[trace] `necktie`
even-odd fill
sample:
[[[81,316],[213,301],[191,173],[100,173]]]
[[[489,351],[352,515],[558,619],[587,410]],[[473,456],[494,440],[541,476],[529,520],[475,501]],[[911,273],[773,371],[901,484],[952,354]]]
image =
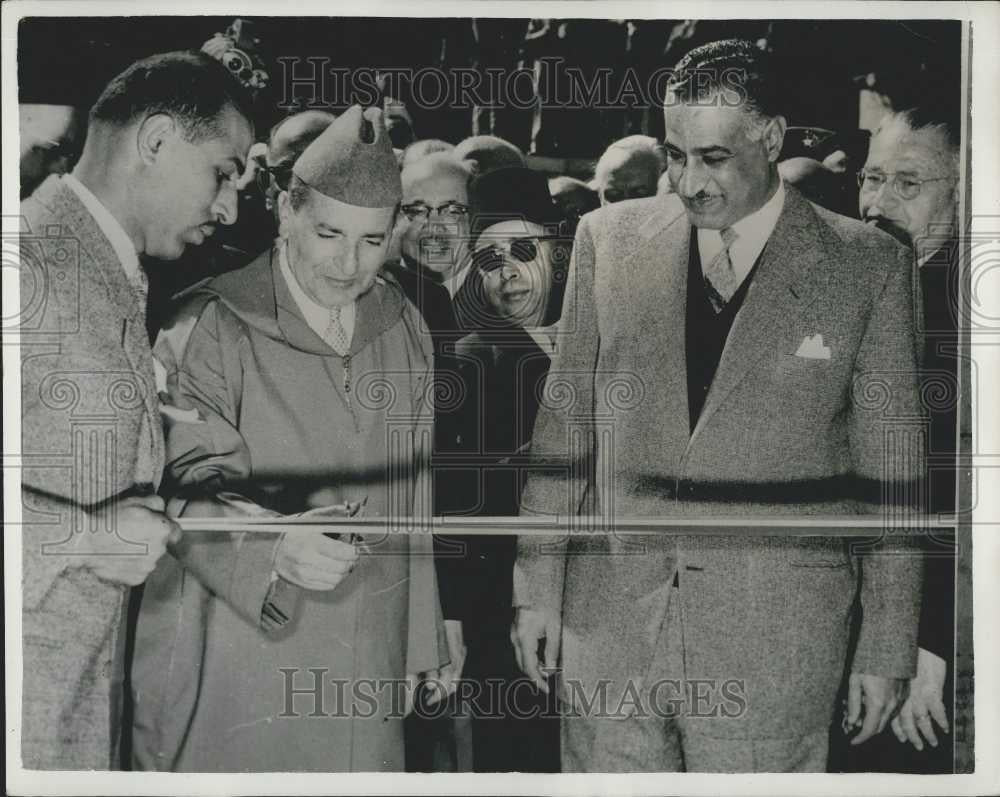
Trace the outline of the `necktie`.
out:
[[[341,307],[337,306],[330,309],[330,320],[327,328],[324,334],[324,339],[327,344],[342,357],[348,354],[350,347],[350,343],[348,339],[343,325],[341,321]]]
[[[128,275],[128,280],[144,316],[146,312],[149,287],[148,277],[142,267],[139,265],[134,273]]]
[[[716,313],[720,312],[730,300],[739,287],[739,281],[733,267],[728,251],[738,235],[730,228],[723,228],[720,232],[723,244],[723,248],[713,260],[703,270],[705,285],[710,300]]]

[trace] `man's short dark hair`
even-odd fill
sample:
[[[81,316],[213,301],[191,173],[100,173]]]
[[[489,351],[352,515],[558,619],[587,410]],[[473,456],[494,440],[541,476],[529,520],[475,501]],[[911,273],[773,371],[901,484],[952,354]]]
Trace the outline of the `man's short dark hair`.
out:
[[[742,106],[748,111],[770,118],[781,113],[781,100],[777,77],[769,55],[748,40],[728,39],[705,44],[691,51],[678,62],[667,84],[667,91],[686,105],[719,101]]]
[[[169,115],[179,122],[186,140],[194,142],[224,135],[219,116],[228,105],[252,123],[251,99],[243,88],[219,62],[207,54],[193,51],[176,51],[151,56],[134,63],[110,81],[90,110],[90,123],[101,122],[119,126],[160,113]]]

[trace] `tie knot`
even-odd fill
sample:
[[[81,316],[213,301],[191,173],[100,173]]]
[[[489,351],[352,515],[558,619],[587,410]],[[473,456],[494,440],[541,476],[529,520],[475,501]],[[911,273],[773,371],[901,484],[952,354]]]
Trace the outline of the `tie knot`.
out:
[[[731,227],[720,229],[720,234],[724,247],[728,250],[731,246],[738,236]]]

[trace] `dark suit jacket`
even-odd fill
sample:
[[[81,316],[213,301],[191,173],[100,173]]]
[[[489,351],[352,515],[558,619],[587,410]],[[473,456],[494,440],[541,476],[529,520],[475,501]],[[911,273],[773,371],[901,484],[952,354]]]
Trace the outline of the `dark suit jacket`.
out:
[[[958,240],[947,241],[917,269],[916,287],[919,293],[918,347],[921,357],[921,380],[929,417],[929,510],[933,513],[951,513],[956,509],[957,475],[959,382],[958,335]],[[925,583],[920,622],[919,645],[953,664],[955,623],[955,538],[952,532],[937,539],[928,539],[925,548]]]
[[[461,397],[454,412],[444,416],[438,437],[441,442],[435,461],[435,477],[443,487],[439,495],[438,513],[444,515],[489,516],[516,516],[526,473],[526,449],[530,441],[550,359],[521,327],[509,327],[505,330],[473,333],[460,339],[456,346],[456,370]],[[512,606],[512,574],[517,538],[508,535],[463,537],[442,537],[438,552],[438,572],[445,616],[465,621],[467,638],[488,632],[489,626],[506,629]]]
[[[684,341],[690,226],[676,195],[614,204],[584,217],[578,230],[560,328],[560,344],[535,428],[532,454],[549,464],[529,476],[521,512],[555,514],[598,511],[607,521],[624,516],[709,516],[840,515],[881,511],[882,488],[912,501],[912,485],[922,474],[921,413],[916,376],[910,254],[887,235],[813,205],[791,188],[736,320],[696,427],[690,430]],[[672,581],[679,574],[687,677],[743,680],[748,706],[738,717],[707,719],[703,732],[733,738],[791,737],[828,728],[846,656],[848,623],[854,594],[859,588],[865,615],[852,670],[902,678],[913,675],[922,570],[915,555],[849,556],[841,539],[748,535],[744,536],[521,538],[514,583],[517,605],[545,607],[562,614],[563,680],[591,688],[607,678],[615,701],[629,682],[641,690],[651,669]],[[884,548],[913,552],[906,543],[886,541]]]

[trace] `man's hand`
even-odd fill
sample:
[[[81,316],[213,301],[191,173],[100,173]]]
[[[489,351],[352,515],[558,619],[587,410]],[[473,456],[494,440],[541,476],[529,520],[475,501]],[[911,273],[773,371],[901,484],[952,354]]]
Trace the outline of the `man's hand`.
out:
[[[849,684],[846,729],[860,726],[861,730],[851,741],[851,745],[859,745],[883,730],[906,695],[907,680],[859,673],[850,673]],[[865,715],[862,720],[862,707]]]
[[[943,691],[947,673],[947,662],[943,659],[927,650],[920,648],[918,652],[917,669],[916,676],[910,680],[909,693],[898,715],[891,720],[892,730],[900,742],[910,741],[917,750],[923,750],[924,738],[934,747],[938,747],[938,741],[933,728],[932,718],[944,733],[950,733],[946,710],[943,700]]]
[[[511,632],[511,640],[513,644],[518,665],[545,695],[550,692],[544,676],[556,672],[562,621],[556,612],[546,609],[537,609],[522,607],[517,609],[517,613]],[[537,651],[541,638],[545,638],[544,668],[540,668]]]
[[[358,559],[358,551],[354,545],[329,538],[318,532],[292,532],[284,535],[277,549],[274,565],[275,572],[287,581],[307,590],[327,591],[335,588],[354,567]]]
[[[444,622],[450,661],[448,665],[437,670],[434,677],[428,674],[428,683],[434,690],[434,694],[428,701],[428,705],[433,705],[442,699],[446,699],[456,691],[458,682],[461,678],[467,653],[467,649],[465,644],[462,624],[461,620],[445,620]]]
[[[88,568],[103,580],[128,586],[136,586],[144,582],[165,552],[168,543],[173,544],[180,540],[181,532],[178,526],[164,514],[165,504],[161,497],[153,495],[141,497],[129,497],[116,502],[106,510],[114,515],[114,526],[120,538],[129,543],[140,543],[145,545],[145,553],[128,554],[111,551],[94,551],[80,560],[81,565]],[[82,546],[90,541],[82,534],[78,544]]]

